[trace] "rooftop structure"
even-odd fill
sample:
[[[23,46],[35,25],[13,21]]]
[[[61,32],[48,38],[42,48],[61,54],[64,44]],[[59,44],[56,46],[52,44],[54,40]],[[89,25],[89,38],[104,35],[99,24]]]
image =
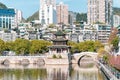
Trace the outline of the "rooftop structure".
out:
[[[65,54],[69,53],[69,51],[70,47],[68,46],[67,45],[68,40],[65,38],[65,34],[60,30],[58,31],[54,34],[56,36],[54,37],[56,38],[52,39],[53,45],[49,47],[49,53],[52,54]]]

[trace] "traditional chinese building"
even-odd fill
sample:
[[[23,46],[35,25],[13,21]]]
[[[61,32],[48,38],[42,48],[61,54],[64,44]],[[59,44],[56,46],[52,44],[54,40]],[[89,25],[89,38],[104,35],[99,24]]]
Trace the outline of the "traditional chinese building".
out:
[[[66,38],[64,33],[60,30],[59,30],[54,34],[55,38],[53,40],[52,38],[53,45],[49,47],[49,53],[52,54],[66,54],[70,52],[70,46],[67,45],[68,40]]]

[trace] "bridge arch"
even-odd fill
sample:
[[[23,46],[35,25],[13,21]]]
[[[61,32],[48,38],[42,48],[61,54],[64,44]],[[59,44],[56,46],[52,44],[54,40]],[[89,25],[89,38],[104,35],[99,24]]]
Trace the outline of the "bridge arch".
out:
[[[3,60],[1,64],[5,65],[9,65],[10,63],[11,62],[7,59]]]
[[[45,60],[43,59],[38,59],[36,63],[37,65],[41,66],[45,65]]]
[[[91,52],[80,52],[82,53],[77,53],[73,55],[74,59],[73,58],[72,63],[77,63],[79,65],[81,59],[86,56],[90,56],[93,60],[94,62],[97,58],[97,53]]]
[[[77,64],[80,66],[81,60],[85,57],[91,57],[94,62],[93,56],[86,55],[82,55],[84,56],[81,56],[78,60]]]

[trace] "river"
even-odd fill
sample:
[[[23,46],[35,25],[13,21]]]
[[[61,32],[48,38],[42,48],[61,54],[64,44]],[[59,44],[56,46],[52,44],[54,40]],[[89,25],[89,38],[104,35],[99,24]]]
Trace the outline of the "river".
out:
[[[76,65],[78,64],[67,66],[69,65],[47,65],[43,66],[37,65],[30,64],[32,65],[23,65],[25,66],[19,65],[9,65],[3,66],[5,65],[0,65],[0,80],[107,80],[103,74],[97,67],[94,63],[95,62],[92,62],[88,59],[88,60],[84,59],[83,60],[80,64],[80,66]],[[89,61],[91,62],[87,62]]]

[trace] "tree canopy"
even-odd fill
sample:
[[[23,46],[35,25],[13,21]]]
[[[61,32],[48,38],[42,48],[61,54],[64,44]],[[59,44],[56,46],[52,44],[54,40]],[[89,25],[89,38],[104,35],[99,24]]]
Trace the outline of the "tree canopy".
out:
[[[17,39],[13,42],[12,41],[10,42],[5,42],[2,40],[0,40],[0,53],[2,53],[4,51],[12,51],[16,52],[17,55],[21,55],[32,54],[33,55],[39,53],[37,54],[42,54],[48,51],[48,46],[52,45],[50,44],[52,43],[44,40],[34,40],[30,41],[25,39],[21,39],[19,38]]]
[[[114,49],[117,50],[118,49],[119,37],[117,36],[118,30],[115,28],[114,27],[111,31],[108,42],[110,43],[108,44],[112,44]]]
[[[78,13],[77,12],[76,18],[76,22],[82,22],[80,21],[87,22],[87,13],[80,13],[82,14]]]
[[[68,45],[72,47],[71,51],[73,52],[71,53],[75,53],[76,51],[79,52],[88,52],[86,51],[93,52],[97,52],[99,49],[104,47],[104,46],[101,42],[97,41],[86,41],[77,43],[70,41],[69,40]]]

